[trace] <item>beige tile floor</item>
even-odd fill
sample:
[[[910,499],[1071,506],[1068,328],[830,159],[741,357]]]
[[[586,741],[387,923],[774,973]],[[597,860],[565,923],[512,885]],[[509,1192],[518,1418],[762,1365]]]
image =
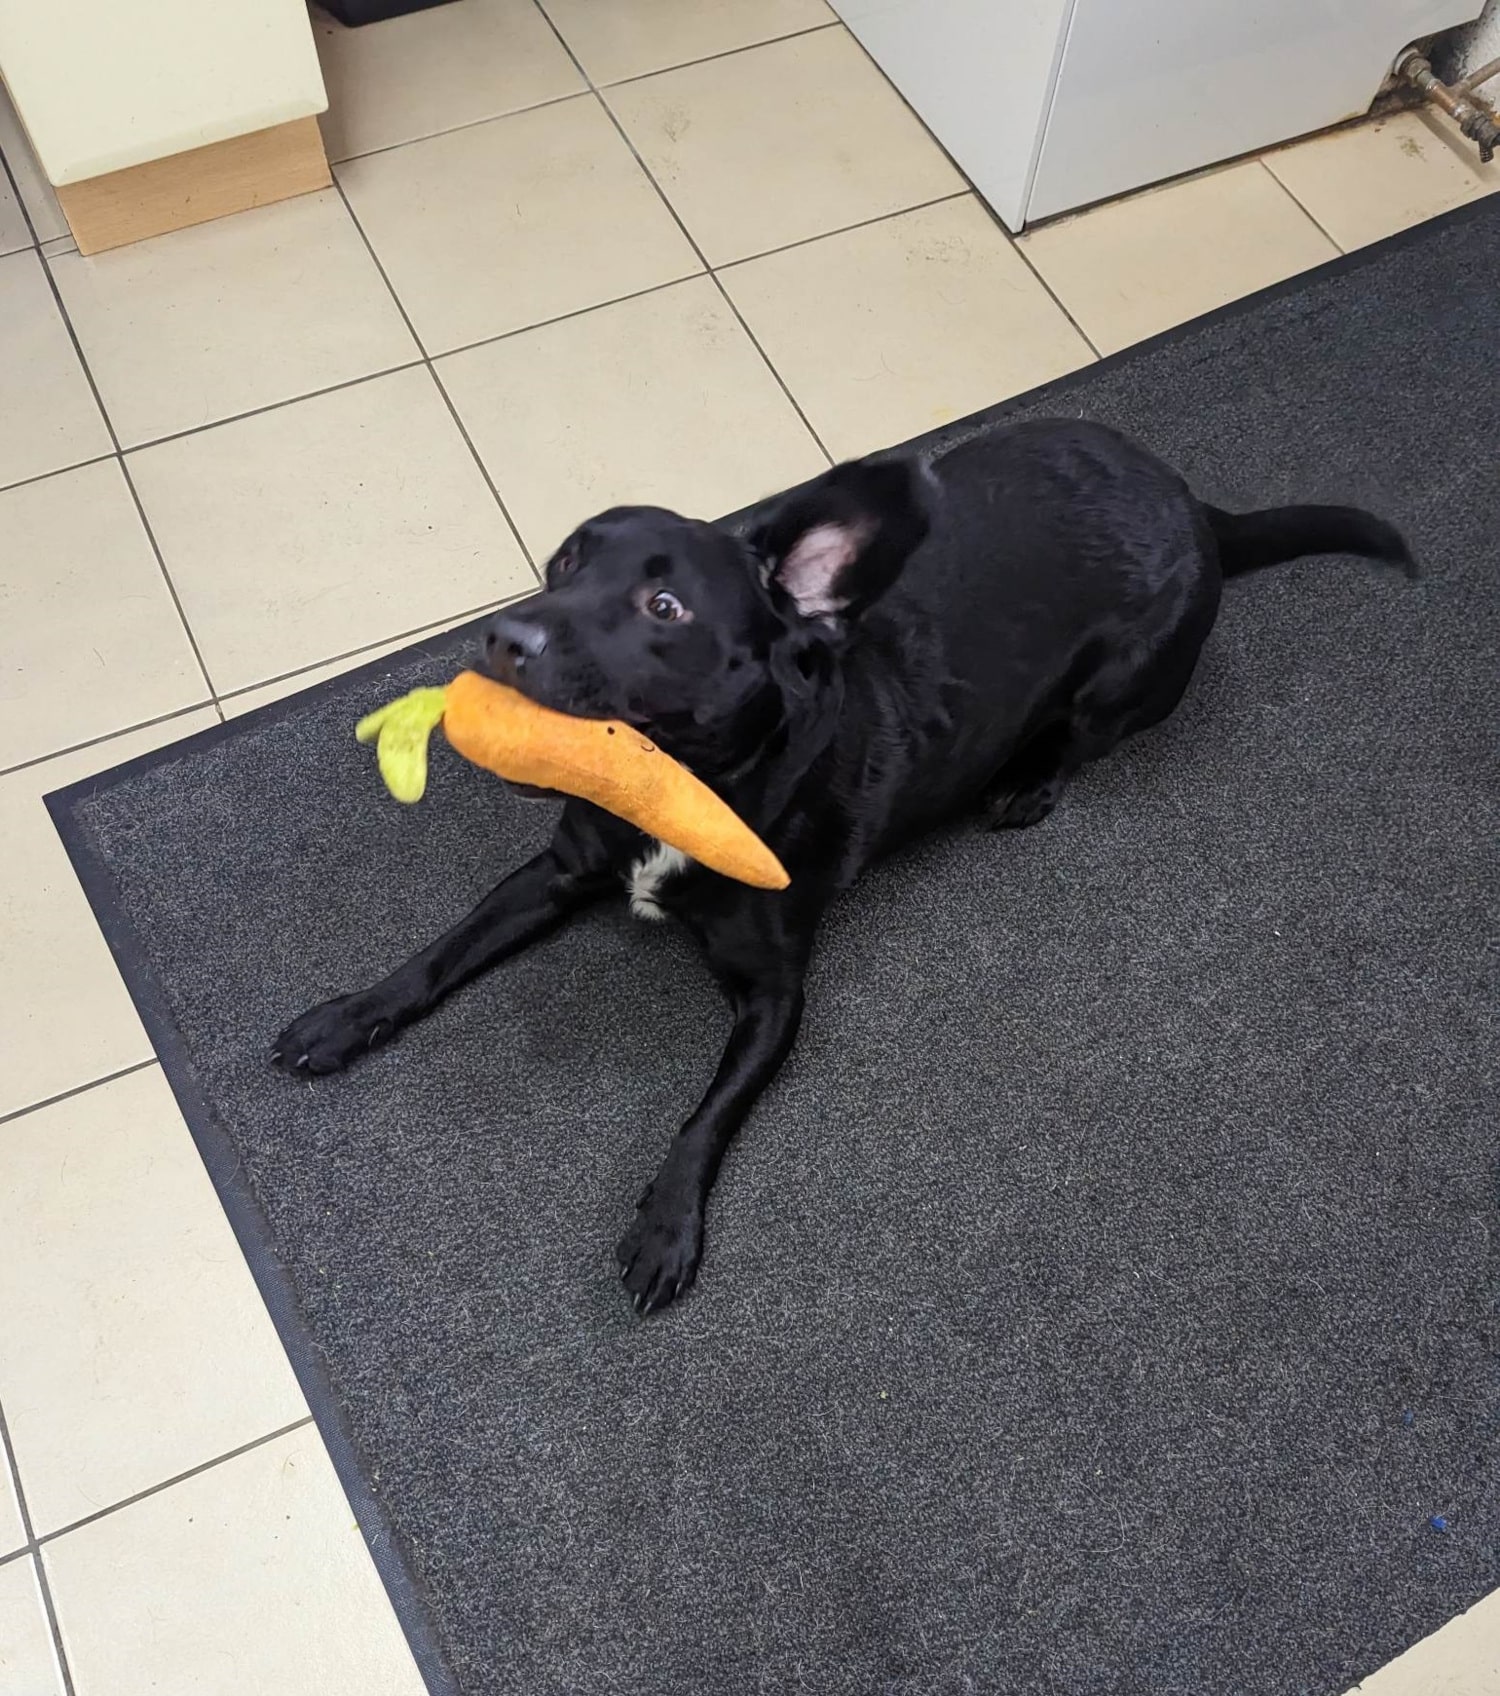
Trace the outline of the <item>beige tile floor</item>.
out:
[[[324,123],[338,186],[324,193],[89,260],[79,258],[10,108],[0,104],[0,819],[0,1434],[0,1696],[403,1696],[419,1683],[294,1379],[39,799],[45,792],[438,630],[529,588],[537,562],[585,509],[640,498],[712,515],[814,471],[825,462],[920,432],[1500,186],[1433,123],[1412,114],[1338,131],[1009,238],[819,0],[468,0],[356,33],[314,17],[333,106]],[[1500,1693],[1500,1599],[1493,1598],[1365,1683],[1378,1696]]]

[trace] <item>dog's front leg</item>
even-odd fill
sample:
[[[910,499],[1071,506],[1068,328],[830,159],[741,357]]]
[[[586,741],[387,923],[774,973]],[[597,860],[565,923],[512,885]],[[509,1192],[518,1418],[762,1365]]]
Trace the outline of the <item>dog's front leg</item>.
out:
[[[659,1172],[640,1200],[635,1220],[616,1249],[623,1281],[639,1313],[648,1313],[669,1303],[694,1281],[702,1252],[706,1202],[728,1144],[791,1050],[802,1018],[803,996],[800,971],[782,981],[762,980],[734,992],[735,1023],[714,1079],[698,1109],[677,1132]]]
[[[384,978],[365,989],[318,1004],[295,1020],[275,1041],[272,1058],[282,1068],[304,1076],[332,1073],[432,1010],[446,996],[492,966],[550,932],[568,916],[617,886],[621,847],[640,838],[583,803],[570,803],[548,848],[504,879],[461,921]]]

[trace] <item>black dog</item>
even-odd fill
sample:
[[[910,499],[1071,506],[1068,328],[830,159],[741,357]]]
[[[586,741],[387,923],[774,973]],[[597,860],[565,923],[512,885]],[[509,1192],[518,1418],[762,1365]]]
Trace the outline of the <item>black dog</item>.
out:
[[[1044,819],[1077,769],[1170,713],[1184,693],[1219,606],[1222,578],[1309,553],[1344,552],[1411,565],[1402,536],[1360,509],[1313,506],[1231,515],[1201,503],[1171,470],[1112,431],[1083,423],[1036,422],[972,441],[925,465],[906,457],[849,462],[763,509],[745,538],[656,508],[615,508],[580,526],[548,564],[545,590],[493,620],[483,669],[553,708],[636,725],[711,784],[773,846],[792,877],[785,893],[758,892],[708,872],[590,804],[568,801],[550,847],[503,881],[465,920],[375,986],[314,1007],[280,1037],[275,1058],[290,1071],[330,1073],[431,1010],[445,995],[623,884],[638,915],[679,917],[697,936],[734,1009],[733,1031],[708,1094],[677,1134],[617,1251],[625,1285],[642,1313],[666,1304],[692,1283],[701,1259],[705,1203],[728,1143],[792,1047],[803,1012],[803,977],[824,907],[879,854],[901,839],[981,803],[995,826],[1025,826]]]

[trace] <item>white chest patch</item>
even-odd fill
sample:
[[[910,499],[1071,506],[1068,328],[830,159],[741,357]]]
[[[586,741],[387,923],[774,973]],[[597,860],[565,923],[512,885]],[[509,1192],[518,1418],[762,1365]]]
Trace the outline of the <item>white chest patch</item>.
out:
[[[633,865],[627,879],[630,911],[638,918],[658,921],[667,915],[657,899],[661,888],[668,878],[681,872],[691,863],[688,855],[658,840],[645,855]]]

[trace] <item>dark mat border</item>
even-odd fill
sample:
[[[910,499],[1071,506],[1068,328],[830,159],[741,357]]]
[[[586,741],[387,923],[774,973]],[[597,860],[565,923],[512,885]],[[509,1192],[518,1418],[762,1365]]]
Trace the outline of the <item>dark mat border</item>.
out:
[[[314,690],[342,688],[400,663],[412,649],[428,647],[435,656],[463,647],[485,619],[480,617],[436,638],[421,639],[325,681],[45,795],[44,800],[255,1279],[430,1695],[461,1696],[420,1586],[411,1573],[380,1499],[369,1486],[316,1342],[304,1326],[291,1281],[272,1248],[267,1227],[232,1143],[200,1088],[154,972],[118,905],[113,876],[74,817],[76,805],[166,761],[234,736],[249,724],[274,722],[300,709],[304,696]],[[1500,217],[1499,191],[1254,293],[1033,389],[902,444],[908,450],[934,451],[1021,408],[1063,399],[1104,369],[1117,369],[1202,330],[1253,312],[1269,302],[1365,266],[1425,239],[1438,229],[1451,230],[1484,217]],[[734,524],[756,509],[750,507],[724,521]]]

